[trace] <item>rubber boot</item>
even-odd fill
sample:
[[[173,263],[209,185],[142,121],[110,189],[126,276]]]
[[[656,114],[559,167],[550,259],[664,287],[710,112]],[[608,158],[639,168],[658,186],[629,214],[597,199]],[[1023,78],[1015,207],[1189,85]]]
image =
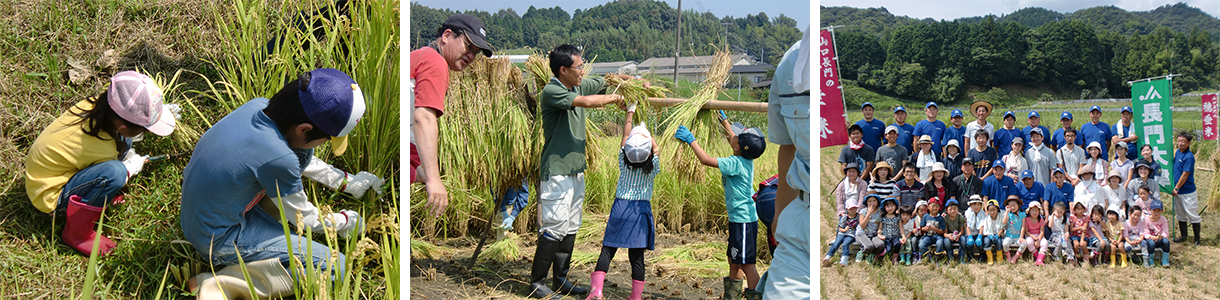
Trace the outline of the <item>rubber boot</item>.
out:
[[[741,299],[741,295],[742,287],[743,280],[739,279],[732,279],[728,277],[724,277],[724,291],[722,295],[721,300],[737,300]]]
[[[1122,268],[1126,268],[1127,266],[1127,262],[1128,258],[1126,253],[1122,253],[1121,255],[1120,253],[1121,266]]]
[[[1161,266],[1166,268],[1169,267],[1170,263],[1169,262],[1169,252],[1163,252],[1165,251],[1161,252],[1161,259],[1162,263]]]
[[[1179,221],[1178,223],[1178,227],[1180,232],[1180,236],[1172,241],[1174,242],[1172,243],[1181,243],[1185,241],[1186,241],[1187,235],[1187,222]]]
[[[762,300],[763,294],[757,290],[753,289],[746,288],[743,292],[742,295],[742,299],[747,300]]]
[[[62,233],[64,242],[74,248],[86,255],[90,255],[95,239],[99,239],[98,250],[98,256],[101,257],[110,253],[117,244],[106,237],[101,235],[94,231],[96,224],[100,217],[104,208],[92,206],[82,202],[79,196],[73,195],[69,197],[69,202],[66,212],[66,223]]]
[[[632,280],[632,291],[630,297],[626,298],[629,300],[641,300],[643,291],[645,286],[645,281],[637,280]],[[600,299],[600,293],[599,296]]]
[[[899,265],[899,255],[895,254],[890,254],[892,265],[896,265],[895,266]]]
[[[560,243],[558,249],[555,254],[554,269],[554,277],[552,281],[552,289],[556,292],[567,295],[584,295],[588,293],[588,288],[579,287],[570,282],[567,278],[570,268],[571,256],[573,251],[575,239],[575,234],[571,234],[565,236]]]
[[[1115,268],[1116,266],[1116,262],[1115,260],[1116,256],[1112,251],[1109,256],[1110,258],[1110,263],[1109,267],[1111,268]]]
[[[993,265],[994,263],[994,257],[992,251],[988,250],[983,251],[985,252],[987,259],[987,264],[989,265]]]
[[[1194,234],[1194,245],[1198,247],[1201,243],[1200,231],[1201,229],[1201,223],[1191,223],[1192,230]]]
[[[603,271],[595,271],[591,276],[591,290],[586,300],[602,299],[602,290],[606,273]],[[633,291],[634,289],[634,281],[633,283]]]
[[[1043,260],[1045,256],[1045,253],[1038,252],[1036,256],[1036,260],[1034,264],[1037,266],[1041,266],[1044,265]]]
[[[1143,256],[1143,260],[1145,268],[1151,268],[1151,259],[1150,255],[1146,254],[1144,255]]]
[[[535,254],[531,269],[531,286],[533,290],[529,297],[536,298],[543,298],[551,296],[554,292],[544,283],[547,278],[560,243],[558,240],[553,240],[545,234],[540,234],[538,240]]]

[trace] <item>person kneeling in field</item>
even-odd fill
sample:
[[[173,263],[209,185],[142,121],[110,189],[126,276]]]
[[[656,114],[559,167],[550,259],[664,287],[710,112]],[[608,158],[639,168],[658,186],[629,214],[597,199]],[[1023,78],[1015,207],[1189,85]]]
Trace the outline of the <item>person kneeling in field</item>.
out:
[[[99,96],[79,102],[62,114],[41,133],[31,146],[25,161],[25,187],[32,204],[43,213],[66,214],[66,222],[63,231],[63,241],[88,256],[94,246],[95,239],[99,241],[97,251],[100,257],[112,252],[117,243],[94,231],[95,224],[107,204],[122,202],[122,196],[115,196],[131,178],[141,171],[148,156],[136,154],[131,140],[146,131],[162,136],[170,135],[175,128],[176,119],[172,111],[176,105],[162,104],[162,90],[147,76],[133,71],[124,71],[115,75],[106,91]]]
[[[757,127],[746,128],[739,123],[730,125],[722,110],[720,116],[721,126],[728,132],[727,139],[733,150],[733,157],[714,158],[707,154],[696,142],[692,133],[684,126],[679,126],[674,137],[690,145],[700,163],[710,167],[719,168],[723,177],[726,205],[729,218],[729,236],[727,253],[730,265],[730,278],[724,278],[724,299],[738,299],[743,296],[747,299],[761,299],[762,294],[755,289],[760,277],[755,267],[758,217],[754,204],[751,200],[753,173],[753,160],[761,156],[765,150],[766,142],[762,133]],[[741,291],[741,275],[743,271],[748,282],[745,291]]]
[[[200,138],[183,173],[181,219],[182,230],[195,249],[219,271],[199,274],[189,282],[189,290],[198,292],[200,299],[213,299],[222,293],[227,296],[251,297],[239,261],[245,262],[258,297],[279,297],[293,294],[293,280],[303,278],[302,270],[294,268],[290,263],[293,258],[337,278],[343,277],[345,257],[306,236],[285,233],[279,217],[280,209],[290,224],[312,233],[335,232],[341,238],[358,237],[363,229],[362,217],[356,211],[344,210],[328,214],[314,206],[305,194],[302,176],[358,198],[371,191],[379,192],[382,180],[369,173],[348,174],[316,158],[312,149],[335,137],[343,137],[351,132],[364,112],[364,97],[360,88],[349,76],[335,69],[317,69],[300,75],[298,79],[287,84],[269,100],[264,98],[253,99],[221,119]],[[285,267],[293,268],[293,276]]]
[[[591,276],[591,290],[586,300],[595,299],[603,299],[602,288],[610,263],[618,248],[628,248],[631,269],[632,285],[630,300],[641,300],[645,282],[644,250],[655,250],[655,224],[650,201],[653,193],[654,180],[660,169],[659,148],[645,124],[633,127],[631,126],[636,104],[628,105],[623,131],[628,133],[623,136],[620,154],[618,158],[620,169],[614,203],[608,217],[600,255],[595,266],[595,271]]]

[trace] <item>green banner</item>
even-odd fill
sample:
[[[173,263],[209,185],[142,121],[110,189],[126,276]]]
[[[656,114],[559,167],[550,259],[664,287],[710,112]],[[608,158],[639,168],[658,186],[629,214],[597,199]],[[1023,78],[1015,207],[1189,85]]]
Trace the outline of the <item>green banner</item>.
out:
[[[1132,106],[1134,110],[1134,132],[1138,134],[1143,144],[1152,145],[1154,160],[1162,166],[1159,176],[1161,191],[1168,193],[1172,192],[1171,178],[1174,157],[1173,132],[1173,114],[1171,94],[1171,79],[1158,79],[1149,81],[1141,81],[1132,84]]]

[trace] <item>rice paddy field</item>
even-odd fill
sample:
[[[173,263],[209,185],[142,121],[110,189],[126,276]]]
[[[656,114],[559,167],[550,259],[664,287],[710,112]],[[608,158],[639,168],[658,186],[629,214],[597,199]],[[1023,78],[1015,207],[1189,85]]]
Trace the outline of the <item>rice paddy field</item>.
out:
[[[1014,265],[1005,263],[988,266],[984,264],[929,264],[894,267],[887,262],[878,267],[866,263],[820,268],[821,297],[831,299],[1139,299],[1220,299],[1220,259],[1220,223],[1214,211],[1220,208],[1214,199],[1213,191],[1220,187],[1215,171],[1217,167],[1214,141],[1196,140],[1192,148],[1198,156],[1196,181],[1203,209],[1202,246],[1171,244],[1171,266],[1167,268],[1155,267],[1150,269],[1129,264],[1127,268],[1091,267],[1074,267],[1055,262],[1036,267],[1027,258]],[[825,255],[836,225],[833,190],[843,177],[837,158],[841,147],[825,147],[820,151],[822,201],[820,207],[820,252],[814,256],[818,259]],[[1015,108],[1010,110],[1039,109],[1044,116],[1067,109],[1075,115],[1078,127],[1090,104],[1066,104]],[[1175,112],[1175,128],[1201,128],[1197,111],[1192,115]],[[1172,198],[1165,194],[1161,199],[1166,200],[1164,216],[1170,218],[1171,226],[1177,226],[1172,216]],[[922,110],[908,108],[910,122],[923,118]],[[893,122],[891,112],[878,110],[876,116],[889,124]],[[1191,106],[1190,101],[1175,99],[1175,107]],[[863,117],[858,110],[848,114],[849,120],[857,120]],[[948,109],[941,109],[940,120],[947,122]],[[1052,129],[1060,127],[1057,121],[1042,124]],[[1103,121],[1119,116],[1116,112],[1103,115]],[[1124,105],[1115,103],[1100,106],[1118,108]],[[1024,126],[1024,119],[1018,121],[1018,126]],[[998,120],[994,114],[989,120]],[[921,107],[917,104],[906,107]]]
[[[528,275],[537,236],[537,209],[534,200],[518,215],[513,230],[502,239],[491,238],[472,268],[470,259],[482,236],[488,235],[496,196],[508,187],[537,181],[542,137],[536,102],[538,88],[551,76],[542,55],[535,55],[519,70],[504,60],[477,58],[465,72],[452,73],[446,115],[440,119],[442,180],[449,191],[449,208],[439,218],[427,214],[421,185],[413,185],[411,232],[411,297],[419,299],[523,299],[529,292]],[[700,299],[719,296],[728,270],[724,245],[727,235],[724,192],[716,169],[699,166],[690,148],[671,137],[679,124],[691,127],[704,149],[717,158],[732,155],[725,139],[712,114],[698,109],[703,103],[721,96],[723,75],[690,91],[688,103],[671,107],[640,106],[635,122],[646,121],[661,149],[661,173],[656,177],[652,203],[658,232],[657,250],[645,253],[649,286],[644,293],[655,299]],[[586,191],[582,224],[577,240],[569,279],[587,287],[597,257],[618,176],[618,156],[624,113],[616,107],[596,109],[588,109]],[[626,297],[631,287],[625,250],[616,256],[604,291],[609,298]],[[651,77],[654,87],[646,91],[640,86],[610,80],[606,91],[623,94],[630,101],[639,101],[644,94],[673,96],[672,84]],[[777,173],[776,150],[770,150],[755,161],[754,184]],[[727,112],[731,120],[766,130],[766,114],[755,112]],[[759,238],[759,272],[765,271],[768,259],[764,233]],[[724,59],[722,72],[727,74],[728,64]]]
[[[316,153],[325,160],[347,171],[369,171],[387,180],[381,196],[356,199],[312,183],[306,188],[312,201],[323,209],[353,209],[367,219],[368,230],[362,236],[342,241],[319,233],[314,238],[347,255],[350,272],[330,284],[325,273],[308,272],[300,282],[297,299],[398,299],[398,167],[398,1],[352,1],[349,16],[304,14],[335,3],[327,0],[274,2],[237,0],[193,1],[173,0],[165,1],[7,1],[0,3],[0,104],[0,222],[0,293],[7,298],[28,299],[106,298],[113,299],[172,299],[193,297],[185,288],[186,279],[212,267],[185,240],[179,225],[181,174],[200,135],[234,108],[255,97],[268,97],[297,73],[322,67],[337,68],[354,77],[365,93],[367,109],[344,157],[334,157],[324,144]],[[61,242],[64,217],[44,214],[35,209],[26,195],[23,162],[31,144],[42,130],[68,107],[104,90],[111,75],[126,70],[138,70],[153,77],[164,90],[166,103],[178,103],[184,108],[176,131],[169,137],[151,136],[134,145],[139,154],[172,156],[167,160],[150,163],[122,189],[127,203],[110,206],[105,212],[102,232],[119,244],[111,254],[93,260]],[[268,41],[281,37],[279,48],[268,50]]]

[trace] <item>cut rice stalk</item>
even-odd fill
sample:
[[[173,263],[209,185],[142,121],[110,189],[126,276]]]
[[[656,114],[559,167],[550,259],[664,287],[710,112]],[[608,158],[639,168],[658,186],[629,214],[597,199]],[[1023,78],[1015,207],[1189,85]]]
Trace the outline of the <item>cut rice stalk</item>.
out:
[[[663,123],[663,136],[671,137],[676,133],[679,126],[686,126],[693,133],[703,149],[711,156],[720,157],[731,155],[727,142],[721,139],[723,130],[713,112],[700,109],[708,101],[715,99],[722,88],[731,68],[727,46],[723,51],[717,52],[713,57],[712,63],[705,74],[706,78],[701,87],[689,100],[673,107],[670,114]],[[665,157],[678,175],[688,181],[701,182],[708,177],[705,169],[698,161],[690,147],[681,144],[678,140],[670,138],[660,140],[665,144],[661,146],[666,152]]]

